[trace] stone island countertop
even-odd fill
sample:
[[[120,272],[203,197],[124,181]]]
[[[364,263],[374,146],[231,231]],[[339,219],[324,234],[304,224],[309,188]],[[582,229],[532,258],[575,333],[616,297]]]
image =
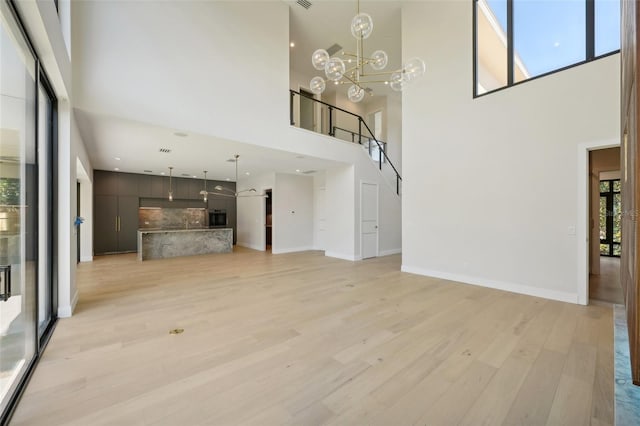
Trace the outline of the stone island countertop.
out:
[[[230,228],[222,228],[164,229],[150,228],[150,229],[138,229],[138,259],[143,260],[156,259],[214,253],[228,253],[232,252],[233,244],[233,230]]]

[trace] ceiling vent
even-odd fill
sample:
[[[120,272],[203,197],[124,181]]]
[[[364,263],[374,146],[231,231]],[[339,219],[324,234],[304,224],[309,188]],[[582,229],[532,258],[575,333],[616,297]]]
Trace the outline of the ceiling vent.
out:
[[[296,3],[304,8],[308,10],[312,5],[312,4],[310,1],[306,0],[297,0]]]
[[[229,159],[225,161],[232,163],[234,163],[237,161],[234,159]]]
[[[187,173],[182,173],[181,176],[186,177],[190,177],[193,176]]]
[[[308,171],[304,171],[301,173],[306,174],[312,174],[318,172],[315,170],[306,170]]]
[[[336,43],[334,44],[328,48],[326,50],[330,57],[337,53],[343,49],[342,46]]]
[[[152,173],[152,170],[144,170],[144,173]]]
[[[170,153],[171,151],[171,149],[165,148],[161,148],[160,147],[159,152],[164,153]]]

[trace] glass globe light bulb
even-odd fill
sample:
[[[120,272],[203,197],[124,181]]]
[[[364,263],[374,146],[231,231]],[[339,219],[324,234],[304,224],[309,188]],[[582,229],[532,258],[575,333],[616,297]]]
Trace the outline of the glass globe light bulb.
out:
[[[355,103],[359,102],[363,99],[366,91],[359,86],[357,85],[351,85],[348,90],[348,96],[349,100]]]
[[[328,79],[333,81],[337,81],[341,79],[346,70],[344,62],[340,58],[334,57],[328,60],[325,67],[325,73]]]
[[[425,73],[426,67],[425,62],[419,58],[415,57],[410,59],[405,63],[404,70],[405,75],[408,82],[412,81],[423,75]]]
[[[381,50],[377,50],[372,54],[370,63],[371,67],[375,70],[381,70],[385,68],[387,66],[388,62],[388,58],[387,53]]]
[[[402,91],[407,83],[407,81],[404,74],[400,71],[395,71],[397,72],[392,73],[390,77],[389,84],[393,91]]]
[[[324,69],[326,64],[330,57],[328,53],[325,49],[317,49],[312,55],[312,64],[316,70],[322,70]]]
[[[373,21],[370,15],[366,13],[359,13],[352,19],[351,28],[352,35],[356,38],[361,38],[366,39],[371,35],[373,28]]]
[[[326,84],[324,79],[318,76],[315,77],[310,80],[310,88],[311,92],[315,94],[319,94],[323,93],[326,87]]]

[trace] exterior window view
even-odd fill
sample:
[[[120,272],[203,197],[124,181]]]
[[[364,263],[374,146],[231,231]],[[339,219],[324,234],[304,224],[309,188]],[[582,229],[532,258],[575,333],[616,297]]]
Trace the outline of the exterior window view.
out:
[[[620,47],[620,2],[612,0],[544,1],[512,0],[476,0],[475,5],[475,96],[480,95],[587,61],[619,51]]]
[[[62,425],[631,425],[640,423],[640,168],[640,72],[640,3],[627,0],[255,0],[168,0],[158,1],[0,0],[0,426]]]

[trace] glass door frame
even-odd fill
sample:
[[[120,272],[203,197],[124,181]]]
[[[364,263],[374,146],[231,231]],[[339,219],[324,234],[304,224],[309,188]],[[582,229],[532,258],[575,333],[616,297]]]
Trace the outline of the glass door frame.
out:
[[[606,233],[605,238],[600,238],[600,256],[613,257],[620,257],[620,254],[615,254],[615,246],[617,245],[619,250],[621,247],[621,241],[615,241],[614,230],[614,223],[616,212],[614,199],[616,195],[620,195],[620,190],[615,191],[615,185],[616,181],[621,186],[621,179],[604,179],[599,181],[600,193],[600,199],[605,198],[606,202],[606,225],[605,223]],[[602,245],[608,245],[608,253],[602,253]],[[602,183],[607,183],[608,189],[607,191],[602,191]],[[620,210],[616,214],[621,215]]]
[[[37,159],[36,153],[36,177],[35,181],[36,201],[41,190],[47,191],[47,198],[51,205],[52,214],[47,218],[49,222],[49,231],[45,238],[45,243],[49,245],[50,252],[49,267],[50,278],[48,281],[50,298],[51,318],[43,333],[39,333],[38,303],[39,297],[38,279],[41,272],[36,266],[36,281],[34,290],[36,305],[35,321],[32,325],[34,328],[35,352],[30,359],[25,360],[27,365],[22,375],[16,382],[16,386],[12,394],[8,396],[7,403],[3,412],[0,412],[0,425],[8,424],[44,350],[52,334],[57,322],[58,286],[58,258],[56,249],[58,240],[57,224],[58,190],[57,182],[58,178],[58,116],[57,99],[48,78],[16,7],[13,0],[0,0],[1,13],[13,20],[35,62],[35,77],[34,81],[35,101],[33,106],[35,134],[36,152],[41,142],[38,131],[39,115],[40,87],[44,91],[51,101],[51,116],[50,127],[47,131],[51,144],[47,158],[50,173],[45,188],[41,188],[39,184],[40,164]],[[40,221],[37,219],[36,234],[40,234]],[[39,253],[39,241],[36,237],[36,253]]]

